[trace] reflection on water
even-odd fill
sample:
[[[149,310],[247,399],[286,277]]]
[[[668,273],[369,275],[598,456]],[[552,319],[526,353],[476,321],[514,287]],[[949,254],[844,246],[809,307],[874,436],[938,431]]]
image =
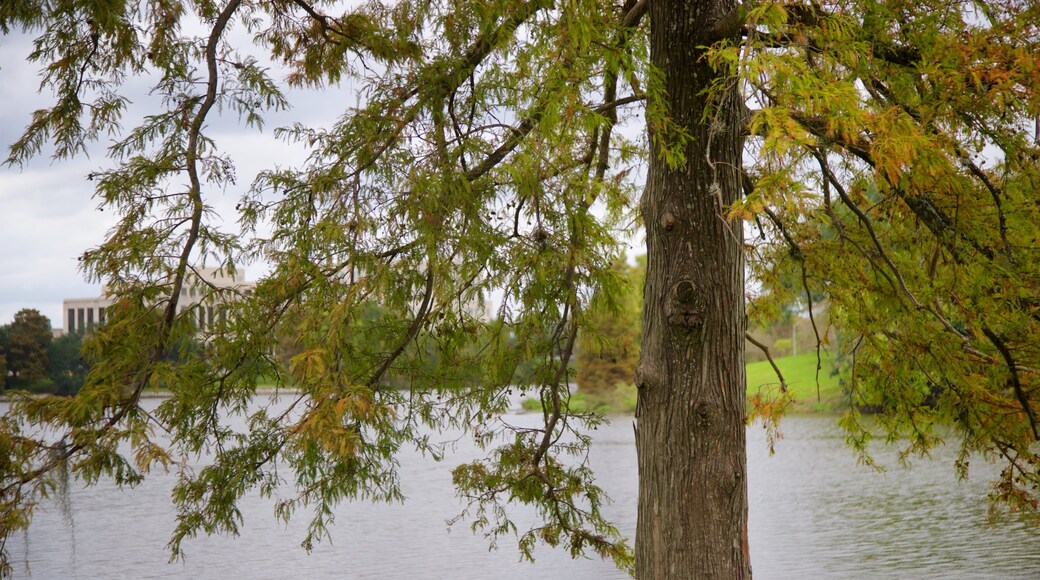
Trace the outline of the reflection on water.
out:
[[[987,516],[989,482],[1000,469],[976,459],[968,482],[957,482],[953,475],[954,448],[937,449],[932,460],[916,460],[910,470],[898,467],[895,450],[880,448],[874,456],[889,469],[883,475],[857,465],[832,417],[791,417],[784,421],[785,437],[774,457],[769,458],[754,427],[749,432],[750,537],[754,570],[757,578],[990,578],[1040,578],[1040,531],[1013,517],[991,522]]]
[[[8,546],[16,577],[53,578],[282,578],[299,576],[349,578],[622,578],[607,562],[571,559],[563,552],[539,548],[536,564],[518,563],[516,547],[506,542],[493,551],[463,523],[447,531],[444,523],[462,508],[451,487],[450,468],[476,455],[472,448],[462,445],[441,464],[406,453],[401,460],[402,489],[409,499],[405,504],[346,503],[337,511],[332,541],[319,544],[309,556],[299,545],[305,534],[305,513],[301,511],[287,528],[274,520],[272,502],[252,495],[241,503],[244,521],[241,538],[201,537],[184,543],[187,561],[168,564],[164,549],[175,520],[168,496],[174,476],[152,475],[139,488],[121,492],[109,486],[84,488],[73,481],[70,501],[71,523],[57,503],[40,505],[29,533],[12,536]],[[996,467],[984,464],[974,465],[970,482],[956,483],[952,472],[953,449],[940,450],[935,461],[918,460],[910,471],[897,467],[894,454],[883,450],[877,456],[891,470],[880,475],[856,463],[832,417],[790,417],[783,424],[785,436],[773,458],[768,456],[761,427],[749,427],[749,529],[755,578],[1040,578],[1040,531],[1013,519],[989,524],[985,494]],[[619,417],[597,430],[591,460],[603,487],[615,500],[608,512],[630,538],[635,530],[637,475],[631,417]],[[515,424],[534,423],[536,415],[521,415],[508,419]]]

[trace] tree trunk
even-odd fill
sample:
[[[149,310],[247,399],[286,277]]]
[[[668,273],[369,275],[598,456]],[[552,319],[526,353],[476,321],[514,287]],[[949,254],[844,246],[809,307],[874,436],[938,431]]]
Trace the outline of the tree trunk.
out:
[[[751,578],[747,541],[747,498],[745,436],[744,307],[742,225],[724,221],[724,208],[740,195],[743,108],[735,89],[727,94],[710,119],[704,119],[705,96],[700,93],[718,76],[701,58],[700,46],[712,43],[712,30],[737,5],[730,0],[656,0],[650,3],[652,62],[663,73],[671,119],[689,132],[691,138],[685,147],[686,165],[672,169],[666,164],[652,134],[648,179],[641,207],[647,235],[648,264],[644,298],[643,344],[636,382],[639,387],[636,435],[640,482],[635,572],[640,579],[709,578]]]

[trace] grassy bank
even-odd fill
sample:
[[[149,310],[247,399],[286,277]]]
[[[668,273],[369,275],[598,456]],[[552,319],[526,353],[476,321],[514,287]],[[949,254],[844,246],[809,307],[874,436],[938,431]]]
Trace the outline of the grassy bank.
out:
[[[815,352],[775,359],[795,402],[789,413],[800,413],[841,412],[847,407],[847,401],[838,382],[838,377],[832,374],[832,356],[826,352],[821,353],[819,377],[819,385],[817,389],[817,358]],[[592,409],[602,412],[633,412],[636,404],[636,388],[632,385],[619,384],[606,392],[588,393],[578,391],[571,396],[569,407],[573,410],[580,412]],[[760,392],[766,397],[776,393],[780,385],[776,373],[767,360],[746,365],[748,398]],[[540,410],[540,402],[535,399],[524,399],[523,406],[530,410]]]
[[[819,373],[819,386],[817,390],[817,358],[815,352],[775,359],[791,394],[796,402],[790,412],[834,412],[843,411],[847,405],[847,401],[838,382],[838,377],[832,374],[832,356],[825,351],[821,353],[821,361]],[[746,366],[747,380],[747,392],[749,397],[761,391],[763,395],[774,394],[780,385],[776,373],[767,360],[751,363]]]

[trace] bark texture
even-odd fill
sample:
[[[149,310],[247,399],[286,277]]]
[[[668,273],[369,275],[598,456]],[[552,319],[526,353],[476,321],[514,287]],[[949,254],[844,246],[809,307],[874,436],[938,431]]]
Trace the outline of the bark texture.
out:
[[[673,169],[665,163],[652,136],[652,157],[641,209],[647,233],[648,266],[644,297],[643,347],[635,381],[639,387],[637,415],[637,444],[640,482],[635,571],[640,579],[709,578],[751,578],[747,541],[747,498],[745,441],[744,276],[741,223],[726,223],[723,209],[739,196],[743,138],[742,105],[734,88],[709,119],[702,118],[706,102],[702,92],[717,76],[701,58],[699,47],[711,43],[730,19],[736,4],[730,0],[656,0],[650,3],[652,61],[664,75],[672,120],[686,128],[692,137],[685,149],[686,165]]]

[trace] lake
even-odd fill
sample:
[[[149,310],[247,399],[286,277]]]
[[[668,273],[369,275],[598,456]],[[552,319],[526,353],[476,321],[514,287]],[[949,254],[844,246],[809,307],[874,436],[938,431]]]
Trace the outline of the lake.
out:
[[[321,543],[308,555],[299,545],[305,534],[306,512],[300,511],[288,527],[274,519],[272,502],[252,495],[241,503],[245,521],[240,538],[202,537],[184,542],[186,561],[167,564],[166,546],[175,518],[168,495],[175,476],[156,473],[135,489],[121,491],[108,484],[87,488],[73,481],[67,512],[51,501],[39,506],[29,532],[12,535],[8,544],[16,578],[234,578],[279,579],[304,575],[316,578],[548,578],[593,579],[625,577],[604,561],[586,559],[572,560],[565,553],[539,546],[534,564],[519,562],[515,544],[504,539],[495,551],[464,522],[448,530],[445,522],[462,511],[451,485],[451,467],[477,456],[474,447],[463,445],[443,462],[435,463],[412,452],[401,455],[402,490],[409,499],[403,504],[347,503],[338,508],[331,543]],[[895,450],[880,448],[875,456],[890,469],[882,474],[857,464],[832,416],[792,416],[782,422],[784,438],[770,458],[761,426],[748,427],[749,531],[753,571],[757,579],[840,578],[1040,578],[1040,530],[1011,515],[988,521],[986,491],[998,467],[976,459],[967,482],[955,481],[952,464],[956,449],[938,449],[933,460],[916,460],[910,470],[898,467]],[[635,531],[637,477],[632,417],[619,415],[597,430],[590,460],[602,486],[615,501],[606,511],[630,538]],[[510,423],[534,425],[540,418],[534,414],[509,415]]]

